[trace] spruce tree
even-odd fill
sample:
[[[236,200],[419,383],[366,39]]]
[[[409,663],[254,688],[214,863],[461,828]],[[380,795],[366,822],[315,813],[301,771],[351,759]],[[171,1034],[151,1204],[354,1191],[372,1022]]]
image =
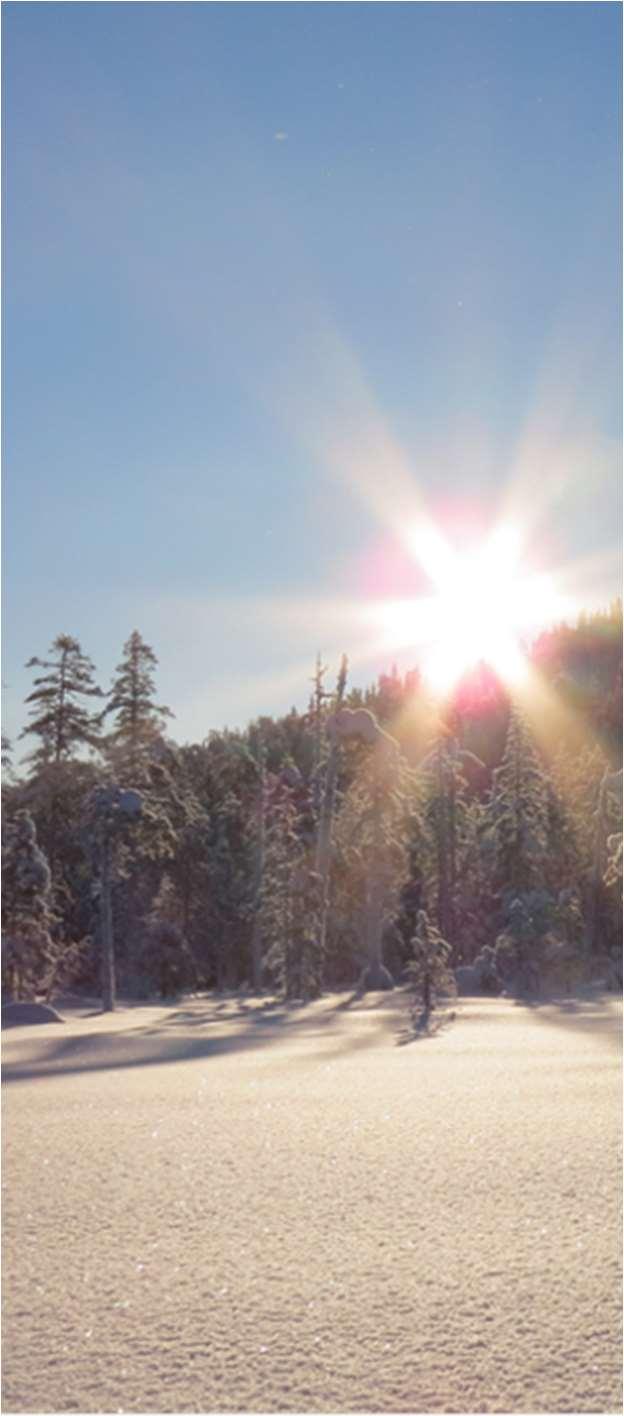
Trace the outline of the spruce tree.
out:
[[[332,856],[332,833],[340,755],[339,741],[337,737],[332,740],[324,767],[324,777],[316,833],[314,870],[319,879],[319,912],[317,932],[321,956],[325,954],[329,904]],[[333,705],[334,711],[339,711],[344,701],[348,669],[347,655],[342,655]]]
[[[302,922],[297,918],[295,882],[298,878],[302,860],[302,847],[297,832],[296,812],[291,792],[280,783],[273,781],[268,797],[265,821],[265,854],[260,907],[261,929],[265,951],[263,963],[285,997],[293,997],[301,993],[297,928]]]
[[[84,698],[102,698],[102,691],[94,682],[95,665],[83,652],[78,641],[70,636],[62,634],[57,637],[49,651],[52,657],[46,660],[34,657],[29,660],[25,667],[42,667],[46,672],[35,679],[34,691],[27,697],[26,702],[32,704],[31,721],[19,736],[36,735],[40,740],[39,746],[29,756],[36,770],[52,765],[56,767],[74,756],[79,748],[85,745],[93,747],[99,745],[99,720],[83,703]]]
[[[135,629],[124,645],[122,660],[119,664],[108,696],[109,700],[102,714],[102,722],[110,713],[115,715],[113,728],[109,741],[118,777],[138,781],[149,750],[160,736],[163,721],[174,716],[169,708],[154,702],[154,673],[158,660],[153,650]]]
[[[10,739],[2,733],[1,742],[1,754],[0,758],[2,771],[5,776],[7,781],[11,781],[14,776],[12,745]]]
[[[197,985],[198,977],[194,958],[184,933],[182,903],[174,883],[166,872],[145,918],[145,935],[141,959],[142,975],[152,987],[155,983],[162,998],[171,997],[183,989]]]
[[[394,982],[383,962],[384,936],[398,913],[401,893],[408,875],[407,839],[409,822],[411,777],[394,739],[381,729],[369,710],[344,710],[329,724],[338,741],[362,736],[366,744],[356,777],[347,792],[336,822],[336,853],[337,901],[342,931],[350,933],[364,965],[359,985],[364,989],[392,988]]]
[[[516,709],[511,712],[504,754],[500,767],[495,770],[490,797],[487,805],[484,842],[490,853],[493,884],[500,899],[510,899],[543,885],[546,852],[548,843],[548,780],[526,724]]]
[[[435,894],[437,923],[442,936],[450,942],[456,962],[466,954],[459,941],[459,921],[465,913],[467,873],[470,855],[474,855],[474,847],[478,813],[467,800],[467,781],[465,773],[468,768],[484,770],[484,763],[472,753],[461,748],[457,738],[440,725],[436,741],[420,765],[426,792],[425,818],[435,846]]]
[[[430,921],[426,911],[422,909],[418,911],[416,930],[412,942],[413,957],[408,966],[407,972],[411,984],[417,996],[422,1002],[425,1014],[429,1013],[442,994],[454,993],[455,989],[454,977],[449,966],[451,947],[434,924]]]
[[[5,827],[2,852],[3,889],[2,904],[3,958],[2,962],[3,984],[14,997],[32,996],[46,984],[46,974],[54,963],[54,947],[50,932],[54,920],[51,896],[51,873],[45,856],[38,846],[35,825],[29,813],[21,809]]]
[[[264,744],[260,740],[258,756],[258,774],[259,778],[257,804],[252,814],[257,830],[253,849],[254,861],[253,871],[252,902],[253,920],[252,927],[251,950],[252,981],[255,992],[260,992],[262,985],[264,912],[263,907],[264,883],[266,859],[266,833],[267,787],[266,758]]]

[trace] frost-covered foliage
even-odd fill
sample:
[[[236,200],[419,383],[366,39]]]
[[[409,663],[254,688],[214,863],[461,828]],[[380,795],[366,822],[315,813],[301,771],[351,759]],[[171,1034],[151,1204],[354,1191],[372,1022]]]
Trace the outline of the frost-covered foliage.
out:
[[[356,776],[345,796],[335,827],[337,884],[334,900],[337,927],[351,937],[355,955],[362,963],[362,983],[369,988],[390,987],[393,980],[384,966],[382,954],[384,933],[397,914],[408,868],[408,835],[410,774],[393,739],[379,730],[371,714],[366,712],[366,719],[358,719],[357,728],[362,721],[368,747],[360,762]]]
[[[554,902],[551,896],[545,890],[533,890],[512,896],[507,905],[504,926],[496,941],[496,965],[499,975],[508,985],[532,992],[538,991],[540,980],[540,968],[544,941],[550,927]]]
[[[3,986],[13,998],[32,997],[36,991],[45,989],[48,976],[53,968],[57,953],[51,935],[53,922],[51,873],[45,856],[38,846],[35,826],[31,816],[25,811],[19,811],[13,820],[6,823],[3,829],[2,856],[3,889],[2,896],[2,968]]]
[[[263,780],[263,848],[262,869],[254,922],[261,944],[263,979],[270,980],[286,998],[311,998],[317,996],[321,988],[323,955],[319,932],[322,881],[314,868],[314,850],[309,831],[305,788],[295,777],[291,765],[278,778],[273,775]]]
[[[607,859],[604,877],[604,883],[608,886],[615,886],[619,884],[620,894],[622,890],[623,864],[623,837],[621,831],[607,836]]]
[[[315,818],[315,872],[320,881],[318,932],[319,948],[322,955],[326,952],[332,868],[332,838],[340,762],[340,743],[351,734],[344,726],[344,712],[343,707],[348,668],[347,658],[343,655],[341,663],[331,715],[322,717],[323,703],[321,682],[318,663],[314,722],[315,738],[315,772],[313,782],[313,798]]]
[[[9,781],[14,780],[14,771],[12,743],[6,735],[2,734],[1,739],[1,750],[0,759],[3,776]]]
[[[524,893],[537,889],[542,885],[548,840],[548,784],[546,774],[528,728],[520,713],[515,708],[511,715],[504,754],[500,767],[494,771],[491,794],[487,805],[483,844],[489,855],[492,883],[504,905]]]
[[[194,959],[184,932],[184,915],[182,903],[175,885],[169,876],[165,874],[146,918],[144,942],[138,961],[140,974],[151,990],[156,988],[162,998],[173,996],[186,988],[191,988],[197,985],[197,971]]]
[[[455,980],[450,966],[451,946],[443,937],[437,927],[429,918],[425,910],[419,910],[416,929],[412,942],[413,957],[408,966],[408,977],[416,996],[421,1001],[426,1014],[433,1008],[442,996],[454,995],[455,989]]]
[[[363,968],[366,982],[403,977],[421,910],[452,949],[453,968],[480,965],[495,947],[506,979],[570,980],[581,975],[618,978],[621,941],[621,812],[614,743],[583,730],[583,711],[562,714],[562,737],[538,724],[540,749],[505,691],[486,668],[465,678],[444,708],[429,699],[417,672],[401,677],[395,669],[368,689],[346,689],[346,659],[330,692],[322,659],[317,661],[308,711],[256,719],[246,730],[211,732],[205,740],[180,748],[163,736],[169,711],[154,701],[155,654],[136,631],[127,640],[104,714],[91,714],[89,698],[99,698],[92,664],[69,636],[58,636],[46,661],[29,661],[42,670],[28,701],[37,746],[26,771],[3,774],[5,821],[28,809],[51,871],[50,907],[58,918],[50,938],[68,941],[101,935],[99,864],[89,839],[87,800],[95,785],[117,782],[140,789],[145,809],[132,831],[116,835],[111,860],[111,919],[121,989],[173,986],[179,938],[189,945],[201,987],[275,986],[292,997],[312,995],[325,986],[352,985]],[[154,941],[160,928],[169,930],[170,981],[159,975]],[[82,983],[97,986],[97,949],[79,965]],[[600,637],[598,623],[589,635],[562,635],[570,653]],[[547,668],[553,725],[557,723],[557,675]],[[158,925],[164,890],[176,903]],[[102,719],[113,731],[97,736]]]
[[[568,748],[560,747],[549,764],[550,776],[550,794],[548,808],[549,851],[544,863],[550,874],[551,883],[564,887],[589,876],[593,866],[596,842],[596,813],[601,783],[610,770],[608,760],[599,746],[584,746],[580,751],[572,751]]]
[[[606,885],[615,885],[622,880],[622,772],[614,773],[606,772],[602,779],[596,815],[596,829],[605,858],[600,862],[603,866],[603,880]],[[619,829],[610,830],[611,826]]]
[[[474,924],[483,884],[479,877],[478,838],[481,816],[478,800],[469,796],[467,772],[483,773],[483,763],[472,753],[461,748],[458,739],[448,731],[440,729],[435,742],[419,766],[425,785],[425,818],[433,849],[433,856],[429,870],[430,882],[427,897],[435,912],[439,929],[451,946],[454,961],[471,955],[476,944]]]
[[[507,904],[505,924],[496,941],[495,957],[498,974],[507,986],[535,993],[542,984],[563,982],[567,987],[582,975],[587,959],[584,922],[578,893],[572,889],[563,890],[556,896],[544,889],[536,889],[515,897]]]
[[[469,965],[460,965],[454,970],[458,991],[466,993],[475,992],[489,994],[496,994],[501,991],[502,985],[497,966],[496,953],[495,947],[485,944]]]

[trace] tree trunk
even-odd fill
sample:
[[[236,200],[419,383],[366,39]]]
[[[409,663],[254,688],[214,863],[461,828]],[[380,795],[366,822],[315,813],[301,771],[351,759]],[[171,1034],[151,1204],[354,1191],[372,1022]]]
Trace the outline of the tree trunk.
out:
[[[595,817],[596,823],[594,833],[586,935],[588,952],[590,955],[596,951],[598,938],[606,840],[607,833],[606,820],[606,800],[608,775],[606,772],[601,780]]]
[[[110,843],[105,825],[101,845],[101,893],[102,997],[103,1011],[115,1011],[115,970],[110,871]]]
[[[251,946],[252,981],[255,993],[261,992],[262,982],[262,932],[261,903],[265,864],[266,824],[266,775],[263,755],[261,763],[258,835],[256,850],[254,889],[254,915]]]
[[[320,890],[319,947],[322,958],[324,954],[326,937],[329,902],[330,869],[331,859],[331,840],[335,795],[339,758],[339,747],[335,743],[331,748],[327,764],[323,800],[317,840],[315,868],[321,882]]]

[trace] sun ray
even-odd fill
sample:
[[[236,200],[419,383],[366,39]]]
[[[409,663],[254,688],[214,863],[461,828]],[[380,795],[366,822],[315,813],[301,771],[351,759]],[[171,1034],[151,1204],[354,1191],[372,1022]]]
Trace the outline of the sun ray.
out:
[[[574,752],[599,749],[603,754],[608,755],[606,745],[588,722],[586,717],[564,702],[563,698],[544,678],[528,660],[523,680],[514,686],[513,700],[525,715],[536,741],[547,760],[552,758],[560,747],[565,746]]]

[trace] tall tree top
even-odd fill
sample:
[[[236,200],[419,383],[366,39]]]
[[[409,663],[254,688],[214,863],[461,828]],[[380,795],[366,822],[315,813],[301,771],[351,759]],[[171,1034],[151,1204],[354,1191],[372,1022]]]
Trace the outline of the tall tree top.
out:
[[[84,654],[78,641],[70,635],[62,634],[55,639],[49,651],[51,657],[44,659],[34,656],[27,663],[26,668],[41,668],[47,671],[35,678],[33,692],[26,698],[26,703],[32,704],[31,721],[19,736],[38,735],[41,744],[30,756],[36,766],[58,763],[73,756],[81,745],[97,746],[99,738],[99,720],[80,700],[85,697],[102,697],[102,691],[94,682],[95,666],[89,657]]]
[[[131,771],[139,769],[141,756],[159,735],[161,721],[174,716],[169,708],[154,701],[155,690],[154,673],[158,660],[152,648],[143,639],[138,631],[134,630],[124,645],[122,659],[118,665],[102,718],[115,713],[112,746],[123,749],[129,758],[128,765]]]

